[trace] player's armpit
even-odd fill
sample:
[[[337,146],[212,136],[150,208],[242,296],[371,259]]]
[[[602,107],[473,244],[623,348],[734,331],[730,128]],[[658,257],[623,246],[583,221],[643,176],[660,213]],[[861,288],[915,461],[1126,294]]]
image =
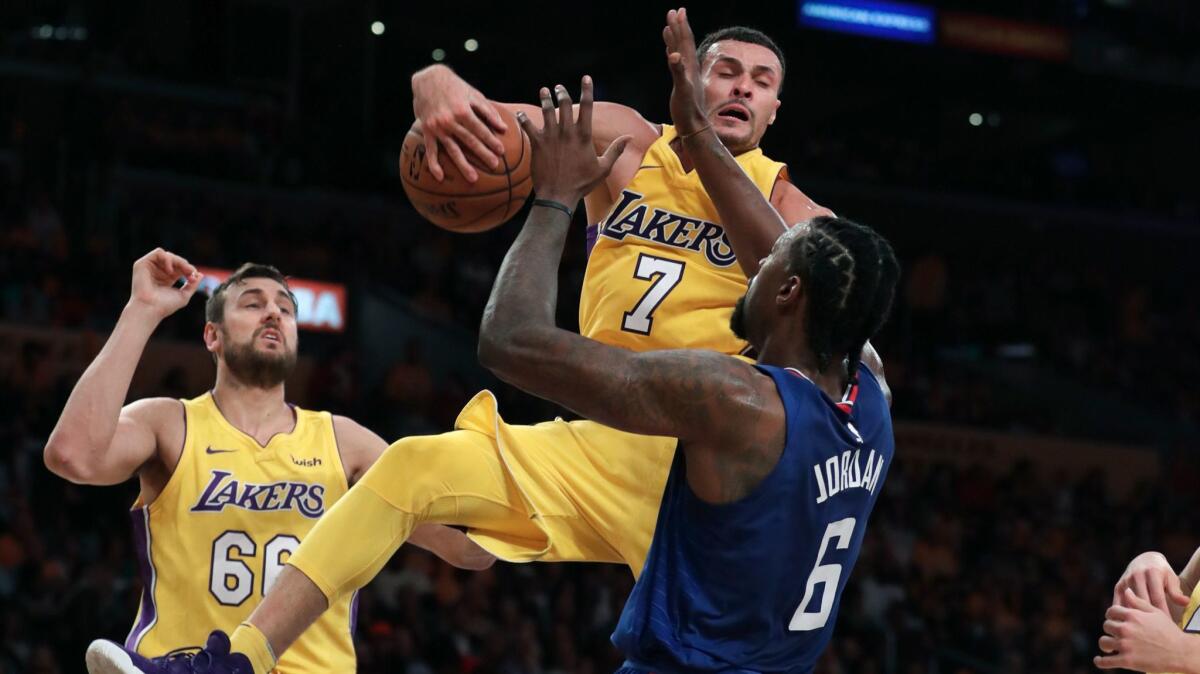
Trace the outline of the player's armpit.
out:
[[[375,433],[350,418],[339,415],[333,415],[332,420],[335,437],[347,481],[352,485],[369,469],[388,447],[388,443]]]

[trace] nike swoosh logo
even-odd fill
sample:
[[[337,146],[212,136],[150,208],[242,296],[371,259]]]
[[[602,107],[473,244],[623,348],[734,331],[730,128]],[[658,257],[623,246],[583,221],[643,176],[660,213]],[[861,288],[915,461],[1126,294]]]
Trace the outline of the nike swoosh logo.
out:
[[[211,454],[228,453],[238,451],[234,449],[215,449],[210,446],[205,449],[206,454]]]

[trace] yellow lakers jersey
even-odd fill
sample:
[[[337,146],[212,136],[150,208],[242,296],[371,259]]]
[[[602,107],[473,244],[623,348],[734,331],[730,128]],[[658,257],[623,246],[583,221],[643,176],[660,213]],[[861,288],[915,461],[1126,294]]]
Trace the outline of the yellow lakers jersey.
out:
[[[318,518],[346,493],[348,485],[337,447],[330,413],[293,409],[296,423],[291,433],[274,435],[265,447],[226,420],[209,393],[184,403],[185,439],[179,463],[158,497],[146,506],[139,497],[131,512],[139,564],[144,587],[137,618],[125,645],[150,658],[177,649],[203,645],[213,628],[230,632],[249,616]],[[277,671],[286,674],[306,672],[354,672],[356,667],[352,635],[354,615],[350,596],[338,601],[281,656]]]
[[[685,172],[678,156],[669,143],[677,136],[673,126],[664,125],[662,135],[647,151],[636,174],[598,227],[597,237],[587,265],[581,296],[579,321],[581,334],[605,343],[640,351],[669,348],[701,348],[737,355],[749,346],[730,331],[729,323],[736,301],[746,292],[747,280],[739,265],[714,206],[695,171]],[[768,159],[758,148],[735,157],[739,164],[767,198],[785,165]]]

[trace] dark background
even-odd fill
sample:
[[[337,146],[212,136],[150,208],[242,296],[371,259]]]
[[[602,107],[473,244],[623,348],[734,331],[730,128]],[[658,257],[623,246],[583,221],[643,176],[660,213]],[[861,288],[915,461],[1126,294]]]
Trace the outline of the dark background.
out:
[[[885,233],[901,255],[906,274],[893,318],[878,341],[894,389],[899,448],[821,669],[830,672],[1087,672],[1111,589],[1130,557],[1158,548],[1180,567],[1200,541],[1195,505],[1200,319],[1194,250],[1200,237],[1197,155],[1200,150],[1200,11],[1184,0],[934,2],[941,11],[961,11],[1060,29],[1069,47],[1062,61],[893,42],[799,28],[794,3],[697,4],[688,8],[697,34],[734,22],[759,27],[777,38],[789,59],[783,106],[763,145],[769,156],[788,162],[794,182],[817,201]],[[456,71],[496,100],[533,101],[537,87],[593,75],[599,98],[632,105],[653,121],[666,121],[669,84],[660,37],[666,6],[652,3],[193,2],[5,2],[0,14],[0,671],[82,671],[82,649],[94,637],[122,638],[134,618],[138,590],[125,514],[136,487],[90,488],[66,484],[42,467],[40,450],[77,376],[98,349],[127,298],[131,262],[158,244],[202,264],[229,268],[253,258],[296,276],[345,283],[350,291],[348,332],[304,334],[305,361],[291,390],[298,403],[352,416],[389,438],[444,430],[478,386],[495,387],[511,421],[540,421],[562,412],[496,383],[474,365],[474,331],[497,265],[521,218],[483,236],[450,235],[420,220],[402,196],[396,169],[400,141],[413,119],[408,78],[441,48]],[[365,595],[358,637],[362,672],[579,672],[611,670],[620,660],[606,642],[632,581],[623,568],[586,565],[502,565],[481,574],[461,573],[406,547]],[[195,303],[163,323],[153,348],[195,359],[142,368],[130,395],[198,395],[211,381],[199,343],[203,310]],[[560,319],[571,326],[585,258],[577,231],[564,263]]]

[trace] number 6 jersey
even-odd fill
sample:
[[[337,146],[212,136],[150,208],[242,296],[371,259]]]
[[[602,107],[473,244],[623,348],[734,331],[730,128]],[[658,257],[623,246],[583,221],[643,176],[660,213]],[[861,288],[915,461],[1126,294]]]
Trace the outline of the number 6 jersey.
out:
[[[677,134],[671,125],[662,125],[662,136],[649,147],[636,174],[619,196],[609,214],[597,225],[596,240],[589,258],[581,295],[579,321],[581,334],[604,343],[640,351],[669,348],[703,348],[734,355],[744,351],[748,344],[734,336],[728,326],[735,303],[746,291],[747,281],[718,218],[717,211],[694,170],[686,173],[670,144]],[[785,165],[768,159],[758,148],[735,157],[739,165],[768,198]]]
[[[687,484],[685,451],[676,451],[645,566],[625,606],[612,640],[628,659],[621,672],[770,672],[809,673],[832,635],[842,592],[858,556],[868,520],[895,453],[890,413],[879,383],[864,364],[859,369],[859,383],[836,403],[797,370],[759,365],[774,380],[786,412],[786,441],[776,465],[747,496],[728,504],[712,504],[696,498]]]
[[[131,512],[143,590],[137,618],[125,646],[151,658],[177,649],[202,646],[212,628],[230,632],[252,612],[309,530],[348,488],[329,413],[293,409],[296,424],[291,433],[274,435],[265,447],[226,420],[209,393],[184,403],[185,439],[179,463],[159,496],[147,506],[139,498]],[[351,597],[338,599],[280,659],[277,672],[355,672]]]

